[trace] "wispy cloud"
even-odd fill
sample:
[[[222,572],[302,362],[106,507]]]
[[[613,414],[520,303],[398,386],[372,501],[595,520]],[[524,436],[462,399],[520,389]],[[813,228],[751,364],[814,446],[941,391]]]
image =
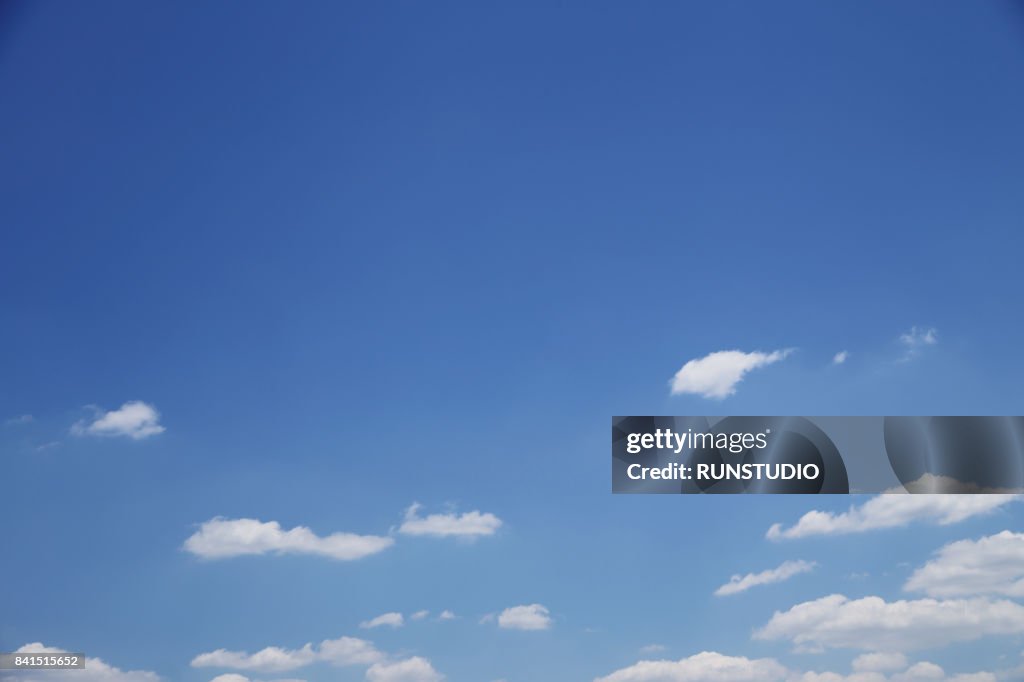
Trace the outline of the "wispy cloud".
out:
[[[183,549],[197,556],[207,559],[220,559],[247,555],[280,554],[301,554],[322,556],[341,561],[355,560],[381,552],[394,544],[393,537],[362,535],[341,532],[322,537],[317,535],[307,527],[300,526],[284,531],[277,521],[264,522],[254,519],[227,519],[218,517],[202,523],[199,530],[185,541]]]
[[[776,568],[767,570],[757,573],[751,573],[743,576],[737,575],[732,576],[729,582],[722,585],[713,593],[717,596],[724,596],[737,594],[757,586],[782,582],[795,576],[812,571],[816,567],[816,563],[800,560],[786,561]]]
[[[12,426],[23,425],[31,423],[35,420],[32,414],[24,414],[4,420],[3,424],[6,426]]]
[[[788,528],[778,523],[771,526],[765,536],[772,540],[795,539],[814,536],[853,534],[875,530],[902,527],[915,522],[924,522],[947,525],[990,512],[1004,505],[1020,499],[1020,495],[957,495],[895,494],[878,495],[860,506],[851,506],[847,512],[837,513],[814,510],[803,515],[796,524]]]
[[[690,360],[676,373],[671,382],[671,395],[693,394],[710,399],[723,399],[735,393],[736,387],[749,371],[781,361],[793,352],[791,348],[767,353],[757,351],[751,352],[732,350],[714,352],[701,358]]]
[[[905,350],[902,360],[909,360],[916,356],[923,347],[934,345],[938,343],[938,334],[936,329],[932,327],[926,328],[920,328],[914,325],[910,331],[900,335],[899,342],[904,346]]]
[[[101,411],[91,420],[81,420],[72,425],[71,433],[79,436],[88,435],[110,437],[126,437],[136,440],[144,439],[164,432],[165,428],[159,423],[160,415],[153,406],[141,401],[131,401],[124,403],[118,410]]]
[[[420,516],[419,512],[422,507],[419,503],[414,503],[406,511],[404,520],[399,529],[399,533],[415,536],[450,537],[472,538],[493,535],[504,523],[495,514],[473,511],[460,514],[452,513],[442,513]]]
[[[382,614],[371,619],[360,623],[359,627],[363,629],[370,629],[385,626],[393,628],[398,628],[404,626],[404,618],[402,614],[398,612],[390,612]]]
[[[849,351],[843,350],[836,353],[833,357],[832,363],[837,365],[844,364],[847,360],[849,356]]]

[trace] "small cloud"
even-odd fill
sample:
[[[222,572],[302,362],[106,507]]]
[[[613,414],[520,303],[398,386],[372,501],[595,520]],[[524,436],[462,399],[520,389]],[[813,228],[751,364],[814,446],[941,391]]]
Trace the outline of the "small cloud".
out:
[[[419,621],[425,619],[429,616],[429,610],[421,610],[411,614],[409,618],[412,621]]]
[[[482,625],[487,624],[496,620],[496,614],[492,613],[488,613],[481,617],[478,622]]]
[[[248,555],[279,554],[302,554],[323,556],[342,561],[355,560],[381,552],[394,544],[393,538],[349,533],[336,533],[323,537],[317,535],[307,527],[300,526],[284,531],[277,521],[263,522],[256,519],[227,519],[218,517],[202,523],[199,530],[186,540],[183,547],[186,551],[205,559],[220,559]]]
[[[385,626],[393,628],[398,628],[404,626],[404,619],[402,614],[397,612],[390,612],[379,615],[367,621],[360,623],[359,627],[363,629],[370,629]]]
[[[444,610],[437,618],[438,621],[448,621],[456,619],[457,617],[454,612],[448,610]]]
[[[937,330],[934,328],[920,328],[914,325],[909,332],[900,335],[899,340],[901,344],[905,347],[905,353],[901,360],[906,361],[911,359],[917,355],[923,347],[934,345],[938,343]]]
[[[832,362],[837,365],[844,364],[848,358],[849,354],[847,350],[845,350],[838,352],[834,355]]]
[[[756,586],[783,582],[795,576],[812,571],[816,567],[816,563],[800,560],[795,561],[787,561],[776,568],[767,570],[757,573],[751,573],[744,576],[734,575],[729,582],[724,584],[713,593],[717,596],[724,596],[737,594],[748,590]]]
[[[666,651],[666,646],[659,644],[651,644],[641,647],[639,651],[642,654],[651,654],[660,653]]]
[[[429,660],[418,656],[395,662],[382,662],[373,664],[366,672],[366,682],[441,682],[445,676],[435,670]]]
[[[72,425],[71,433],[78,436],[89,435],[111,437],[127,437],[135,440],[139,440],[162,433],[166,430],[159,422],[160,415],[154,407],[142,401],[130,401],[123,404],[119,409],[97,414],[92,421],[82,420]]]
[[[366,640],[344,636],[334,640],[324,640],[317,648],[310,642],[298,649],[291,649],[275,646],[270,646],[251,654],[244,651],[234,651],[223,649],[202,653],[193,658],[190,664],[193,668],[210,667],[271,673],[289,671],[319,662],[325,662],[336,667],[368,665],[385,660],[386,656]]]
[[[418,536],[473,538],[492,535],[501,527],[503,522],[493,514],[474,511],[463,513],[433,514],[423,517],[418,515],[422,505],[415,502],[406,511],[404,520],[398,531],[403,534]]]
[[[524,630],[528,631],[545,630],[550,628],[552,621],[547,608],[540,604],[532,604],[506,608],[497,618],[499,627],[506,629]]]
[[[736,393],[736,387],[746,374],[752,370],[779,362],[792,353],[792,348],[765,353],[757,351],[749,353],[735,350],[713,352],[704,357],[688,361],[676,374],[671,382],[671,395],[694,394],[710,399],[723,399]]]
[[[25,414],[7,419],[3,422],[5,426],[15,426],[28,424],[34,422],[34,417],[30,414]]]
[[[35,447],[35,452],[45,452],[56,448],[60,445],[60,441],[52,441],[45,443],[41,444]]]
[[[125,671],[113,666],[98,658],[86,657],[84,670],[71,671],[60,673],[55,673],[47,671],[35,671],[25,670],[23,676],[10,678],[12,682],[45,682],[46,680],[61,679],[65,676],[85,682],[160,682],[161,678],[156,673],[148,671]],[[67,650],[49,646],[37,642],[23,645],[12,653],[29,654],[67,654]],[[9,679],[5,676],[0,676],[5,680]]]
[[[852,667],[855,672],[869,672],[873,673],[892,672],[903,670],[908,666],[908,662],[904,654],[897,652],[878,652],[863,654],[854,659],[852,663]]]

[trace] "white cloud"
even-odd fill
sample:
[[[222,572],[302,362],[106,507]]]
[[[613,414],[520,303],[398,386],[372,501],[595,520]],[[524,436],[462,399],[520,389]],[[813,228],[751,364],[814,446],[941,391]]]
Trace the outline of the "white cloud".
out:
[[[827,671],[814,671],[802,672],[787,668],[772,658],[752,659],[706,651],[682,660],[643,660],[604,677],[596,678],[594,682],[928,682],[996,682],[996,676],[988,672],[960,674],[949,677],[940,666],[924,661],[909,665],[905,657],[898,653],[876,653],[863,655],[853,661],[853,673],[843,674]]]
[[[852,667],[854,671],[861,672],[889,672],[901,670],[906,668],[908,664],[906,657],[902,653],[896,652],[876,652],[859,655],[852,663]]]
[[[844,350],[835,354],[832,360],[833,364],[841,364],[845,363],[849,355],[848,351]]]
[[[446,621],[453,620],[457,617],[455,613],[449,610],[444,610],[438,617],[438,621]]]
[[[914,572],[905,585],[905,590],[922,592],[934,597],[954,597],[988,595],[998,595],[1019,598],[1024,597],[1024,534],[1007,531],[976,540],[964,540],[947,544],[936,553],[936,557]]]
[[[235,673],[226,673],[213,678],[210,682],[262,682],[259,680],[253,680],[243,675]],[[290,679],[282,679],[278,678],[269,682],[306,682],[305,680],[288,678]]]
[[[909,332],[900,335],[899,340],[904,345],[913,348],[928,345],[934,345],[938,342],[937,331],[935,328],[920,328],[914,325]]]
[[[915,357],[923,347],[938,344],[937,330],[934,328],[920,328],[914,325],[909,332],[900,335],[899,340],[901,344],[905,347],[905,353],[902,360],[906,361]]]
[[[192,667],[211,667],[268,672],[278,672],[292,670],[311,664],[317,660],[317,654],[312,645],[308,643],[299,649],[289,649],[273,646],[267,647],[252,654],[242,651],[233,651],[221,649],[197,655],[191,662]]]
[[[382,614],[364,622],[360,623],[359,627],[363,629],[368,629],[386,626],[393,628],[398,628],[404,626],[404,619],[402,614],[397,612],[390,612]]]
[[[227,519],[218,517],[202,523],[199,530],[185,541],[184,550],[206,559],[220,559],[245,555],[280,554],[304,554],[325,556],[333,559],[345,561],[358,559],[381,552],[393,544],[394,540],[389,537],[343,533],[334,533],[325,537],[318,536],[308,528],[300,526],[284,531],[276,521],[264,522],[254,519]]]
[[[383,662],[372,665],[366,672],[366,681],[371,682],[440,682],[445,677],[435,670],[429,660],[421,657],[413,657],[400,661],[387,663]]]
[[[404,520],[399,529],[400,533],[417,536],[454,537],[470,538],[493,535],[502,525],[502,521],[493,514],[474,511],[458,514],[432,514],[425,517],[419,516],[419,510],[423,507],[418,503],[414,503],[406,511]]]
[[[98,658],[86,657],[84,669],[60,671],[18,671],[2,678],[7,682],[45,682],[57,679],[69,679],[79,682],[159,682],[160,678],[157,674],[147,671],[122,671]],[[16,649],[13,653],[59,654],[68,652],[63,649],[47,646],[39,642],[26,644]]]
[[[728,656],[714,652],[704,652],[676,661],[667,660],[649,661],[640,661],[633,665],[616,671],[605,677],[597,678],[594,682],[771,682],[785,680],[789,673],[783,666],[773,659],[752,659]]]
[[[757,573],[751,573],[743,576],[737,575],[732,576],[729,582],[724,584],[713,593],[717,596],[726,596],[741,593],[756,586],[782,582],[800,574],[810,572],[816,567],[816,563],[799,560],[794,561],[787,561],[776,568],[767,570]]]
[[[427,618],[430,612],[427,610],[422,610],[414,612],[409,616],[410,620],[415,621],[419,621]]]
[[[1016,495],[957,495],[897,494],[893,493],[876,496],[859,507],[853,506],[846,512],[837,513],[814,510],[807,513],[792,527],[783,530],[782,524],[775,524],[766,532],[770,540],[793,539],[812,536],[849,534],[881,529],[901,527],[919,521],[948,525],[975,516],[988,513],[1020,497]]]
[[[124,403],[119,409],[98,413],[92,421],[82,420],[72,425],[72,434],[77,435],[90,435],[112,437],[121,436],[139,440],[162,433],[166,430],[159,422],[160,415],[154,407],[142,401],[131,401]]]
[[[784,612],[776,612],[765,626],[754,633],[755,639],[765,640],[790,639],[799,651],[820,651],[826,648],[849,648],[880,652],[888,652],[940,647],[951,643],[971,641],[984,636],[1024,634],[1024,606],[1012,602],[981,599],[939,601],[931,599],[889,602],[875,596],[852,600],[838,594],[799,604]]]
[[[252,654],[242,651],[231,651],[222,649],[200,654],[191,661],[191,667],[215,667],[239,670],[267,672],[280,672],[292,670],[318,662],[326,662],[335,666],[370,665],[384,660],[385,656],[368,641],[350,637],[341,637],[334,640],[324,640],[317,648],[309,643],[298,649],[289,649],[273,646],[267,647]]]
[[[640,647],[640,653],[646,654],[660,653],[666,651],[666,646],[659,644],[651,644]]]
[[[505,629],[528,630],[547,630],[552,624],[552,620],[546,607],[540,604],[531,604],[512,607],[504,610],[497,616],[498,626]]]
[[[711,399],[723,399],[735,393],[737,385],[749,371],[781,361],[791,353],[792,348],[769,353],[755,352],[748,353],[736,350],[714,352],[704,357],[688,361],[675,375],[671,383],[671,394],[694,394]]]
[[[17,416],[4,420],[4,426],[12,426],[28,424],[34,421],[33,415],[29,414],[25,414]]]

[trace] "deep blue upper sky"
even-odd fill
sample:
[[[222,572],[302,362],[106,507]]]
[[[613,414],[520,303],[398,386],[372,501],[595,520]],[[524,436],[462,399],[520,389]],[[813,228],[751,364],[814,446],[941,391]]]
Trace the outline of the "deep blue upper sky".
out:
[[[629,663],[639,646],[658,640],[677,658],[708,649],[746,655],[786,655],[748,637],[775,610],[831,592],[901,594],[842,580],[883,560],[919,562],[954,535],[932,529],[895,540],[904,558],[875,537],[846,545],[813,587],[724,607],[706,595],[731,573],[773,567],[792,553],[762,542],[766,527],[817,507],[844,508],[848,501],[611,498],[607,473],[608,421],[615,414],[1021,414],[1024,175],[1024,10],[1012,2],[430,3],[104,3],[8,3],[0,12],[0,419],[0,460],[11,481],[0,496],[1,584],[21,587],[0,612],[0,651],[34,641],[86,651],[123,668],[155,670],[169,680],[209,680],[187,662],[201,651],[289,646],[360,632],[354,624],[385,611],[453,608],[465,632],[378,645],[423,654],[452,680],[587,680]],[[349,563],[290,557],[200,563],[179,549],[197,524],[217,516],[260,519],[327,532],[386,533],[412,502],[497,513],[506,524],[498,536],[469,544],[407,541],[386,555]],[[750,373],[725,402],[669,394],[669,380],[686,361],[720,350],[788,350],[786,360]],[[137,399],[159,408],[165,433],[140,441],[73,436],[70,427],[92,409],[112,410]],[[557,613],[553,631],[503,642],[475,622],[483,614],[535,601]],[[630,576],[650,571],[698,594],[632,602],[619,591]],[[938,341],[910,357],[898,338],[913,328],[937,330]],[[680,523],[710,533],[680,541]]]

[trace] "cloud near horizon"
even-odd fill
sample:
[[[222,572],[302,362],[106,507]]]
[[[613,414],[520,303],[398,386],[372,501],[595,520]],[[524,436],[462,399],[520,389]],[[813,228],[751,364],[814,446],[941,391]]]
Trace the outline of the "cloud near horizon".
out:
[[[753,633],[755,640],[790,640],[798,652],[819,652],[829,648],[859,649],[871,652],[906,652],[912,650],[938,648],[955,643],[972,641],[989,635],[1024,635],[1024,606],[1010,601],[994,601],[986,599],[948,600],[923,599],[888,602],[876,595],[853,600],[838,593],[796,605],[784,612],[776,611],[767,624]]]
[[[721,400],[735,394],[737,386],[748,372],[783,360],[792,353],[794,349],[785,349],[766,353],[758,351],[748,353],[737,350],[730,350],[713,352],[701,358],[690,360],[676,373],[671,382],[671,395],[692,394],[709,399]]]

